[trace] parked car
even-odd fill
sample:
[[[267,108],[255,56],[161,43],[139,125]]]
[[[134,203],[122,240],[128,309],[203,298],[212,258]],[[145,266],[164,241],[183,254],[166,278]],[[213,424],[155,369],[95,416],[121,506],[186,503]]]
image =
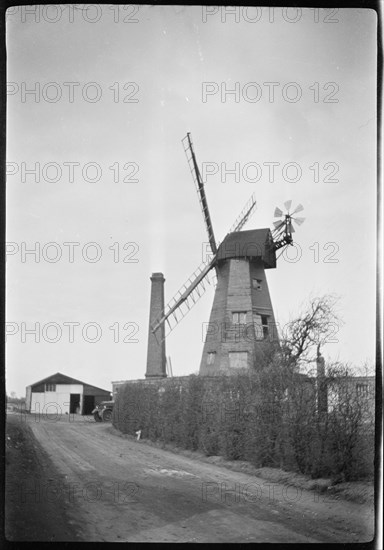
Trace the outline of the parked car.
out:
[[[96,422],[108,422],[112,420],[112,414],[114,405],[114,401],[102,401],[96,406],[92,412],[93,415]]]

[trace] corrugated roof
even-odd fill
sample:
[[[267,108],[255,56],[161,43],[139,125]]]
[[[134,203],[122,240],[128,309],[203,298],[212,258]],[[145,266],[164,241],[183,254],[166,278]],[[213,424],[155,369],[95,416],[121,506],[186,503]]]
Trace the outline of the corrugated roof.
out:
[[[109,392],[109,390],[105,390],[79,380],[73,378],[58,372],[58,373],[52,375],[35,383],[30,385],[31,388],[40,384],[44,383],[44,384],[48,383],[53,384],[79,384],[87,386],[91,386],[104,392]]]

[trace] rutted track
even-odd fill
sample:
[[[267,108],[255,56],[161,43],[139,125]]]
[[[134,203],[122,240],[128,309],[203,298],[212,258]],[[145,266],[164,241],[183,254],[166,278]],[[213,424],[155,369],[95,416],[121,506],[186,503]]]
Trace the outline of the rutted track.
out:
[[[82,526],[82,539],[92,541],[226,542],[358,542],[370,540],[373,536],[372,511],[369,506],[322,497],[307,491],[298,492],[291,487],[269,483],[264,480],[179,455],[129,439],[118,437],[110,424],[96,423],[90,418],[67,416],[55,422],[36,418],[27,416],[29,426],[57,468],[57,483],[51,479],[51,489],[64,502],[73,522]]]

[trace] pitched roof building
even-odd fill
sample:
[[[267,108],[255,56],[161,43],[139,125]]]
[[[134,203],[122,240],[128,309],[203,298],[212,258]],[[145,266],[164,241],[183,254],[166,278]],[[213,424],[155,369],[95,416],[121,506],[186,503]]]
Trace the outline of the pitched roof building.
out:
[[[26,390],[26,409],[32,413],[61,414],[76,413],[85,415],[90,414],[95,406],[100,402],[110,399],[110,391],[99,388],[68,376],[61,373],[56,373],[27,387]]]

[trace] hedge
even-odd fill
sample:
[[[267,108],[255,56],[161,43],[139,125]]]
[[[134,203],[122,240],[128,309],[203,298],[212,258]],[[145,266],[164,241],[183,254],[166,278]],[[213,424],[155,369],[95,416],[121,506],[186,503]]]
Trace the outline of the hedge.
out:
[[[373,422],[363,422],[361,415],[340,418],[341,409],[325,416],[317,413],[313,380],[295,376],[275,378],[267,371],[263,373],[241,372],[228,376],[218,376],[213,379],[206,377],[194,375],[180,379],[168,379],[150,383],[145,380],[133,383],[127,383],[120,387],[113,414],[113,426],[125,434],[135,435],[136,430],[141,430],[141,438],[168,443],[187,449],[200,451],[208,455],[219,455],[231,460],[246,460],[258,467],[277,467],[310,475],[314,477],[333,477],[345,480],[366,478],[373,476],[373,453],[374,443]]]

